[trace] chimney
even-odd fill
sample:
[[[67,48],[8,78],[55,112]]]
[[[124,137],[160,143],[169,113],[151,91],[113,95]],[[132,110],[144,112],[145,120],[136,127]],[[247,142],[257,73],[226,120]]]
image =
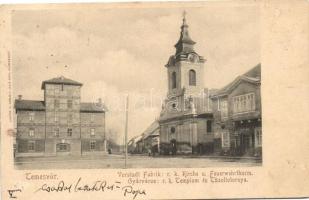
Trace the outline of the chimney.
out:
[[[22,100],[22,95],[18,95],[18,100]]]

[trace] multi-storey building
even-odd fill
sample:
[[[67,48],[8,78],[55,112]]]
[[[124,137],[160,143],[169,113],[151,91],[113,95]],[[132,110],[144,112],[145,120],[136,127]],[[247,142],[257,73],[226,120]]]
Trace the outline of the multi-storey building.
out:
[[[15,106],[17,117],[16,156],[45,156],[68,155],[75,155],[98,154],[104,153],[106,144],[105,139],[105,107],[101,101],[94,103],[89,103],[81,102],[81,90],[82,84],[62,76],[44,81],[43,80],[41,89],[44,90],[44,101],[26,100],[22,99],[21,94],[15,102]]]
[[[215,122],[214,131],[215,132],[214,136],[215,150],[224,154],[244,155],[253,156],[261,156],[262,151],[261,106],[261,94],[260,90],[261,78],[261,65],[259,64],[244,74],[238,77],[232,82],[216,92],[212,97],[213,103],[213,109]]]
[[[184,16],[179,39],[175,46],[176,50],[175,54],[170,57],[168,63],[166,64],[168,80],[168,93],[159,118],[160,132],[160,144],[161,152],[166,154],[171,153],[184,153],[207,152],[212,148],[213,142],[213,116],[211,110],[211,101],[208,99],[210,91],[204,88],[203,73],[205,59],[197,53],[194,49],[195,42],[189,37],[188,26]]]

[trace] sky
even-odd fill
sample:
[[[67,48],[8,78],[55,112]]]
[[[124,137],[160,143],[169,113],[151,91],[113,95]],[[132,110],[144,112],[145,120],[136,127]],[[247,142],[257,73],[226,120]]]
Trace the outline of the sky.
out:
[[[258,5],[248,2],[239,4],[226,4],[211,2],[196,6],[184,3],[171,7],[166,7],[170,4],[161,4],[157,6],[128,7],[124,6],[115,7],[105,6],[64,7],[60,9],[28,10],[15,10],[12,14],[12,56],[14,97],[21,93],[24,99],[43,100],[42,81],[63,75],[68,78],[83,83],[81,97],[82,101],[89,102],[97,101],[98,98],[102,98],[109,110],[106,115],[106,131],[112,130],[117,137],[120,144],[124,133],[124,101],[127,93],[130,97],[129,124],[129,138],[142,133],[159,115],[161,108],[161,101],[167,93],[167,72],[164,66],[167,62],[170,55],[175,53],[174,46],[179,37],[183,10],[186,10],[190,36],[196,43],[195,48],[196,52],[207,60],[204,67],[204,86],[208,88],[220,88],[227,84],[237,76],[249,70],[260,62],[260,22]]]

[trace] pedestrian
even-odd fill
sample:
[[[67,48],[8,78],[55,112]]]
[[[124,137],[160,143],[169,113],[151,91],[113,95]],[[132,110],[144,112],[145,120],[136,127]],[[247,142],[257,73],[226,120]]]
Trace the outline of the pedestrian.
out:
[[[148,156],[151,156],[151,150],[152,149],[148,148]]]

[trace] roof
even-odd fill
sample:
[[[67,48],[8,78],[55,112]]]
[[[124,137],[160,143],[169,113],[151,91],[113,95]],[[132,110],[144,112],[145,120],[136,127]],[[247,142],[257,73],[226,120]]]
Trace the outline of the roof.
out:
[[[27,110],[40,111],[44,111],[45,109],[44,101],[28,100],[15,100],[15,109],[18,110]]]
[[[254,78],[259,77],[260,79],[261,75],[261,65],[260,63],[254,67],[244,74],[244,76],[251,77],[256,77]]]
[[[181,27],[180,37],[177,43],[174,45],[176,49],[176,54],[183,53],[194,52],[193,50],[193,46],[195,43],[191,38],[189,35],[188,29],[188,25],[187,25],[185,17],[183,19],[183,23]],[[188,45],[183,45],[186,44]]]
[[[140,135],[134,138],[134,143],[140,142],[143,136],[144,135]]]
[[[140,135],[136,136],[130,139],[132,140],[129,141],[130,145],[132,143],[136,143],[140,142],[145,139],[149,137],[150,136],[159,136],[159,133],[154,132],[159,128],[159,124],[157,120],[155,121]]]
[[[43,111],[45,110],[45,106],[44,101],[28,100],[15,100],[15,109],[18,110],[38,111]],[[106,111],[106,107],[104,104],[94,103],[88,103],[90,102],[83,103],[83,101],[80,105],[80,112],[97,112],[101,113]]]
[[[155,121],[144,131],[142,135],[143,135],[143,138],[146,138],[150,136],[156,136],[160,134],[156,134],[155,131],[156,130],[159,128],[159,124],[157,120]]]
[[[242,81],[251,82],[249,83],[258,84],[260,83],[261,75],[261,64],[259,64],[257,65],[245,73],[243,75],[239,76],[230,83],[217,91],[211,96],[214,97],[225,95],[230,91]]]
[[[42,84],[41,89],[45,89],[45,85],[46,83],[53,84],[58,84],[73,85],[82,86],[82,83],[80,83],[76,81],[63,77],[65,76],[61,76],[59,77],[53,78],[42,82]]]
[[[104,104],[88,102],[81,102],[80,107],[80,112],[105,112],[106,110],[106,106]]]
[[[140,137],[138,136],[135,136],[128,141],[128,145],[132,145],[136,143],[136,141],[137,137]]]

